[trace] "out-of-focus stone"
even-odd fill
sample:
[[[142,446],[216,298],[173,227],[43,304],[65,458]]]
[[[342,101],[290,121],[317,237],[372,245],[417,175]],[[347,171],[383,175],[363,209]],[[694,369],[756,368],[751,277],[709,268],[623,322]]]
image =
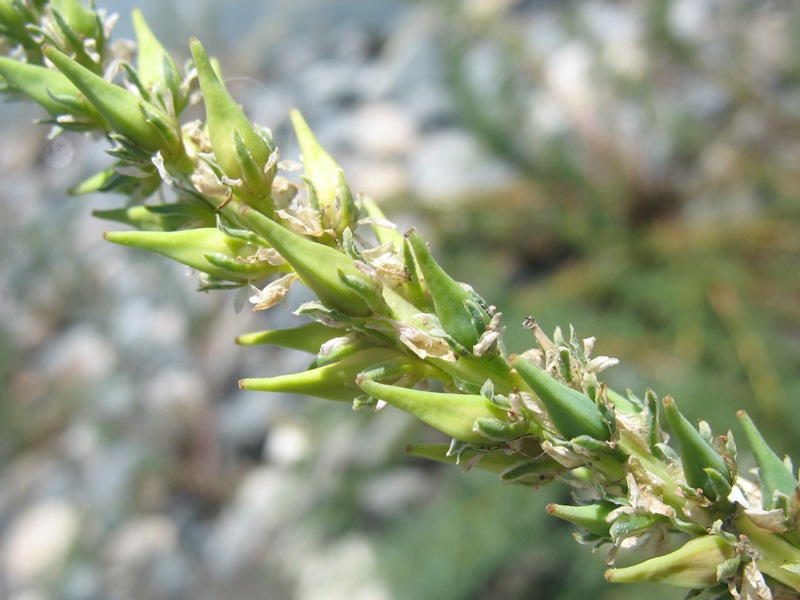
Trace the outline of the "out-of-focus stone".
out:
[[[54,577],[62,566],[79,533],[80,516],[75,508],[65,501],[57,500],[44,500],[31,506],[16,516],[3,546],[2,563],[6,578],[12,585],[22,585],[34,583]]]
[[[428,496],[433,486],[430,477],[422,471],[415,468],[408,467],[404,468],[396,468],[373,477],[360,489],[359,498],[362,505],[366,510],[379,516],[385,517],[398,516],[414,504],[423,500]]]
[[[110,342],[89,324],[80,324],[73,327],[57,339],[53,345],[47,349],[42,359],[41,370],[41,375],[57,381],[61,384],[76,381],[89,381],[98,379],[107,373],[113,367],[116,360],[116,353]]]
[[[415,139],[415,125],[407,110],[397,103],[385,102],[372,102],[361,107],[357,113],[353,131],[354,142],[359,151],[378,156],[405,156],[411,152]]]
[[[140,517],[130,521],[117,531],[109,544],[108,557],[114,568],[128,570],[142,565],[161,556],[168,555],[176,550],[178,543],[178,532],[176,524],[167,516],[158,514]]]
[[[443,202],[456,202],[464,196],[498,188],[515,176],[513,170],[505,163],[499,160],[483,149],[474,138],[461,130],[453,129],[425,137],[412,154],[410,164],[410,176],[412,183],[412,191],[421,197]]]

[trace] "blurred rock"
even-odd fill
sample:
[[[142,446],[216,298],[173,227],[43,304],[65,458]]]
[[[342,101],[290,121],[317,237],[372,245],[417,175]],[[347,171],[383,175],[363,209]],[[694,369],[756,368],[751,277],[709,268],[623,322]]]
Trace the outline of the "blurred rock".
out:
[[[415,504],[429,497],[433,485],[430,476],[416,468],[408,467],[399,467],[379,473],[363,485],[359,491],[360,504],[369,512],[383,518],[398,517],[408,510]]]
[[[458,129],[451,129],[429,135],[422,139],[410,157],[410,179],[412,183],[412,192],[446,203],[455,202],[463,195],[473,195],[500,187],[514,176],[513,169],[484,150],[473,137]]]
[[[42,500],[22,510],[14,519],[2,547],[2,564],[6,579],[12,587],[52,583],[62,566],[79,533],[80,521],[79,514],[73,506],[64,500]]]

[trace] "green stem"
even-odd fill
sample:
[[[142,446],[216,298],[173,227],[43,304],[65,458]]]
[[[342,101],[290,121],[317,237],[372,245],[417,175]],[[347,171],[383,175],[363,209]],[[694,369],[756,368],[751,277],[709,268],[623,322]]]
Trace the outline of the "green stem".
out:
[[[663,482],[662,497],[666,504],[677,510],[682,511],[685,504],[685,498],[678,491],[680,486],[669,472],[666,465],[655,457],[638,443],[627,431],[620,431],[619,445],[628,455],[637,459],[645,468],[650,473],[654,475]]]
[[[759,528],[743,513],[734,521],[739,532],[746,535],[752,545],[759,555],[757,562],[759,569],[766,574],[797,592],[800,592],[800,574],[785,568],[791,566],[795,568],[800,567],[800,549],[793,546],[778,535]]]

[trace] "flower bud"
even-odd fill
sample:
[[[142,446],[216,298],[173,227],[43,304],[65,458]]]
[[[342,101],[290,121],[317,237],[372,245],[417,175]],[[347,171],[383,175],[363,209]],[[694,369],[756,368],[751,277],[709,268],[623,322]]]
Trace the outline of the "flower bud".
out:
[[[512,365],[523,380],[541,400],[559,434],[568,439],[586,436],[602,441],[609,440],[610,433],[596,404],[584,394],[555,380],[544,371],[522,356],[517,356],[512,361]]]
[[[718,583],[717,568],[736,554],[736,550],[716,535],[706,535],[689,541],[682,547],[671,553],[653,558],[633,566],[607,570],[604,575],[608,581],[619,583],[656,582],[687,589],[702,589]]]
[[[482,445],[492,445],[494,441],[475,430],[474,425],[478,419],[503,419],[506,413],[496,407],[482,395],[475,395],[432,392],[382,384],[362,374],[357,381],[358,386],[367,394],[405,411],[449,436],[462,441]]]
[[[66,55],[51,47],[47,47],[43,50],[48,59],[77,87],[99,112],[115,132],[125,137],[148,152],[161,152],[166,156],[178,156],[182,149],[181,135],[176,123],[167,115],[155,106],[144,101],[121,87],[109,82],[85,68]]]
[[[242,379],[239,383],[241,389],[307,395],[335,401],[350,402],[361,393],[356,383],[360,373],[372,367],[380,366],[388,373],[393,367],[398,371],[406,371],[423,366],[421,362],[402,354],[396,350],[381,348],[371,348],[354,353],[337,362],[320,367],[297,373],[267,378],[252,378]]]
[[[718,496],[713,483],[705,469],[712,469],[716,471],[730,484],[732,479],[731,474],[722,457],[702,436],[679,411],[673,399],[667,396],[662,401],[666,418],[672,431],[680,446],[682,464],[687,483],[695,489],[699,488],[711,500],[723,499]]]
[[[769,446],[745,411],[737,411],[737,417],[745,433],[747,439],[752,449],[758,468],[758,475],[762,493],[762,509],[767,510],[774,509],[776,492],[790,497],[798,487],[798,483],[793,474]]]
[[[234,239],[215,228],[199,228],[195,229],[167,232],[149,231],[112,231],[104,234],[105,239],[114,243],[148,250],[159,254],[220,279],[238,282],[256,281],[276,272],[280,269],[264,261],[250,262],[244,259],[254,254],[257,249],[239,240]]]

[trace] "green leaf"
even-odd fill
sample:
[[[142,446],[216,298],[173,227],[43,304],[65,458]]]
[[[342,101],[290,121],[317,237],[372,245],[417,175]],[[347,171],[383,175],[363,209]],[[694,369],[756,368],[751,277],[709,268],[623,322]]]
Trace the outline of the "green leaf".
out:
[[[242,379],[239,383],[241,389],[259,391],[297,394],[317,397],[335,401],[352,402],[361,392],[356,383],[358,377],[365,369],[378,368],[405,372],[425,366],[419,361],[406,356],[395,350],[383,348],[371,348],[350,355],[337,362],[298,373],[267,378],[252,378]]]
[[[196,39],[191,39],[190,46],[206,108],[208,132],[216,161],[226,176],[231,179],[245,179],[245,174],[242,169],[242,163],[259,165],[261,169],[268,164],[272,150],[264,139],[250,122],[241,108],[232,97],[218,77],[201,43]],[[265,198],[271,196],[271,189],[265,180],[260,181],[252,176],[246,179],[252,193]],[[247,149],[247,156],[240,156],[240,148]],[[237,150],[237,139],[241,145]]]
[[[66,55],[51,47],[45,47],[44,52],[47,57],[84,95],[103,117],[113,130],[149,152],[162,151],[165,156],[179,156],[182,151],[181,135],[176,123],[166,114],[154,105],[147,103],[128,91],[112,83],[93,73]],[[152,121],[159,120],[158,126]],[[147,116],[142,112],[146,110]]]
[[[656,582],[686,589],[700,589],[716,584],[718,566],[733,557],[736,552],[735,548],[729,545],[716,535],[707,535],[688,541],[684,546],[669,554],[650,559],[633,566],[607,570],[605,574],[606,579],[615,583]]]
[[[335,337],[342,335],[342,330],[315,322],[292,328],[271,330],[247,333],[237,337],[236,343],[240,345],[258,345],[265,344],[294,349],[316,354],[324,343]]]
[[[662,403],[667,420],[672,431],[680,446],[682,464],[687,483],[692,487],[701,489],[707,497],[712,500],[723,499],[718,497],[716,490],[719,486],[711,481],[705,469],[713,469],[731,484],[731,474],[722,457],[689,422],[680,412],[673,399],[667,396],[663,398]]]
[[[762,489],[762,501],[764,510],[771,510],[774,506],[776,491],[789,496],[795,493],[798,483],[791,472],[769,446],[745,411],[737,411],[737,417],[743,429],[754,454],[758,468],[759,481]]]
[[[566,439],[588,436],[597,440],[608,441],[610,433],[596,404],[586,395],[555,380],[544,371],[522,356],[518,356],[512,360],[512,365],[522,379],[543,402],[552,421],[559,433]]]
[[[78,88],[63,73],[41,66],[25,63],[5,57],[0,57],[0,74],[7,82],[40,105],[54,118],[64,115],[70,115],[84,120],[100,128],[107,127],[99,113],[84,97]],[[65,103],[62,99],[69,99],[73,101]]]
[[[357,381],[360,388],[367,394],[405,411],[449,436],[462,441],[483,445],[492,445],[494,441],[475,431],[473,426],[478,418],[504,418],[504,412],[496,408],[484,396],[433,392],[381,384],[362,374]]]
[[[93,215],[99,218],[124,223],[145,231],[174,231],[187,228],[207,227],[214,224],[214,217],[213,210],[208,207],[197,204],[179,203],[170,204],[133,206],[125,208],[93,211]]]
[[[180,113],[188,102],[188,95],[180,89],[181,80],[178,68],[173,59],[153,33],[145,20],[141,11],[137,8],[132,11],[132,19],[135,31],[138,49],[137,64],[137,74],[140,81],[148,92],[162,94],[168,90],[172,96],[174,110],[176,115]]]
[[[292,122],[302,154],[305,174],[312,185],[325,225],[340,235],[344,229],[351,226],[357,217],[357,210],[343,171],[335,161],[318,142],[299,110],[293,109],[290,114]]]
[[[434,259],[424,239],[414,229],[405,234],[411,247],[434,306],[436,315],[445,331],[469,353],[490,324],[490,317],[483,308],[478,305],[475,296],[448,275]]]
[[[352,287],[352,282],[358,280],[370,285],[365,276],[356,268],[351,259],[335,249],[305,238],[286,229],[274,221],[254,210],[248,210],[240,218],[243,225],[250,228],[269,242],[272,247],[293,267],[305,285],[313,291],[324,305],[351,316],[367,316],[373,314],[373,309],[365,299],[362,293]],[[346,281],[342,276],[352,278]]]
[[[199,228],[187,230],[166,232],[154,231],[114,231],[104,234],[105,239],[113,243],[148,250],[159,254],[198,270],[221,279],[239,282],[256,281],[275,273],[281,269],[266,262],[248,262],[243,259],[255,253],[256,249],[226,235],[216,228]]]
[[[547,505],[546,510],[548,514],[577,525],[590,532],[603,537],[608,537],[610,534],[611,523],[606,520],[609,514],[619,506],[606,502],[598,502],[596,503],[580,506],[561,505],[552,503]]]

